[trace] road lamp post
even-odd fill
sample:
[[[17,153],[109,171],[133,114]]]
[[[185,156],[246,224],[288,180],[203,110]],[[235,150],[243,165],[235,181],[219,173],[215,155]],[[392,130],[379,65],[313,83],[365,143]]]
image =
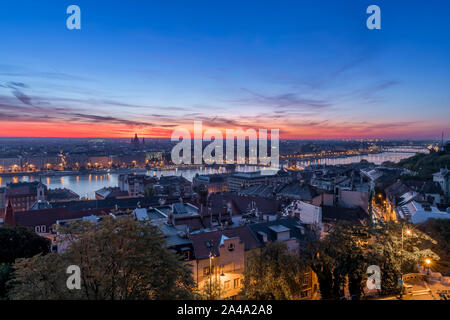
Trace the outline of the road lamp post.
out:
[[[209,264],[209,299],[212,300],[212,260],[214,259],[213,246],[213,242],[211,239],[210,243]]]
[[[411,235],[411,233],[412,233],[410,229],[406,229],[405,231],[403,224],[402,226],[401,235],[401,255],[400,267],[401,277],[401,281],[402,289],[401,287],[400,297],[402,297],[403,293],[404,284],[403,283],[403,259],[404,241],[404,235],[406,232],[406,235]]]
[[[425,261],[427,268],[427,276],[431,275],[430,274],[430,270],[431,260],[430,258],[426,258]]]

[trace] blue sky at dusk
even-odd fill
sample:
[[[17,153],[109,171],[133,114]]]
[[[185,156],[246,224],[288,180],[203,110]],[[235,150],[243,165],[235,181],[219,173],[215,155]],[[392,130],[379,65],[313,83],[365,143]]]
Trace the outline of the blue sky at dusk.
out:
[[[128,137],[136,132],[143,137],[168,137],[176,126],[192,126],[194,120],[202,120],[205,127],[226,128],[280,128],[281,138],[438,138],[442,130],[450,130],[450,20],[448,16],[450,1],[428,1],[166,1],[36,1],[2,1],[0,7],[0,136],[117,137]],[[71,3],[81,7],[81,30],[67,30],[66,25],[66,9]],[[366,25],[366,7],[376,3],[381,9],[381,30],[367,30]]]

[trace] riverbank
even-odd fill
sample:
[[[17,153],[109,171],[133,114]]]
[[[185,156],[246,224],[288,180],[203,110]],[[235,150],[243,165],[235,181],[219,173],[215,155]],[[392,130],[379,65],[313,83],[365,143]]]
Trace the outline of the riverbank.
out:
[[[150,170],[159,171],[185,170],[189,170],[203,168],[218,168],[224,166],[216,165],[190,165],[188,166],[177,166],[155,167],[121,168],[117,168],[94,170],[67,170],[45,171],[16,172],[6,172],[0,173],[0,177],[19,177],[28,176],[47,177],[70,176],[85,175],[92,174],[96,175],[107,174],[124,174],[141,173],[145,173]]]

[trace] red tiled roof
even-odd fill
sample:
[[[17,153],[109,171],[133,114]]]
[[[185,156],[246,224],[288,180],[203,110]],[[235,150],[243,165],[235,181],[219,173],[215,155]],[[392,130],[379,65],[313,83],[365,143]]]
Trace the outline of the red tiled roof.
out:
[[[31,192],[29,187],[27,186],[22,186],[20,187],[8,188],[6,191],[6,197],[12,196],[23,195],[28,195],[33,194],[33,195],[35,194]]]

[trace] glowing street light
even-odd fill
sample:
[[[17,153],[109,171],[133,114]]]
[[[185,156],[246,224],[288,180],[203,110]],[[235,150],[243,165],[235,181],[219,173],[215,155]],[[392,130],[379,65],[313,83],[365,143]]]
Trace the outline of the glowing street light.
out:
[[[403,285],[403,259],[404,241],[404,234],[406,233],[407,236],[410,236],[412,233],[413,232],[409,229],[404,229],[404,226],[402,226],[401,235],[401,262],[400,266],[401,276],[401,281],[402,287]],[[403,286],[399,296],[402,297],[403,292]]]
[[[425,260],[425,264],[426,264],[428,269],[427,270],[427,275],[431,274],[430,273],[430,268],[431,262],[432,262],[430,258],[426,258]]]

